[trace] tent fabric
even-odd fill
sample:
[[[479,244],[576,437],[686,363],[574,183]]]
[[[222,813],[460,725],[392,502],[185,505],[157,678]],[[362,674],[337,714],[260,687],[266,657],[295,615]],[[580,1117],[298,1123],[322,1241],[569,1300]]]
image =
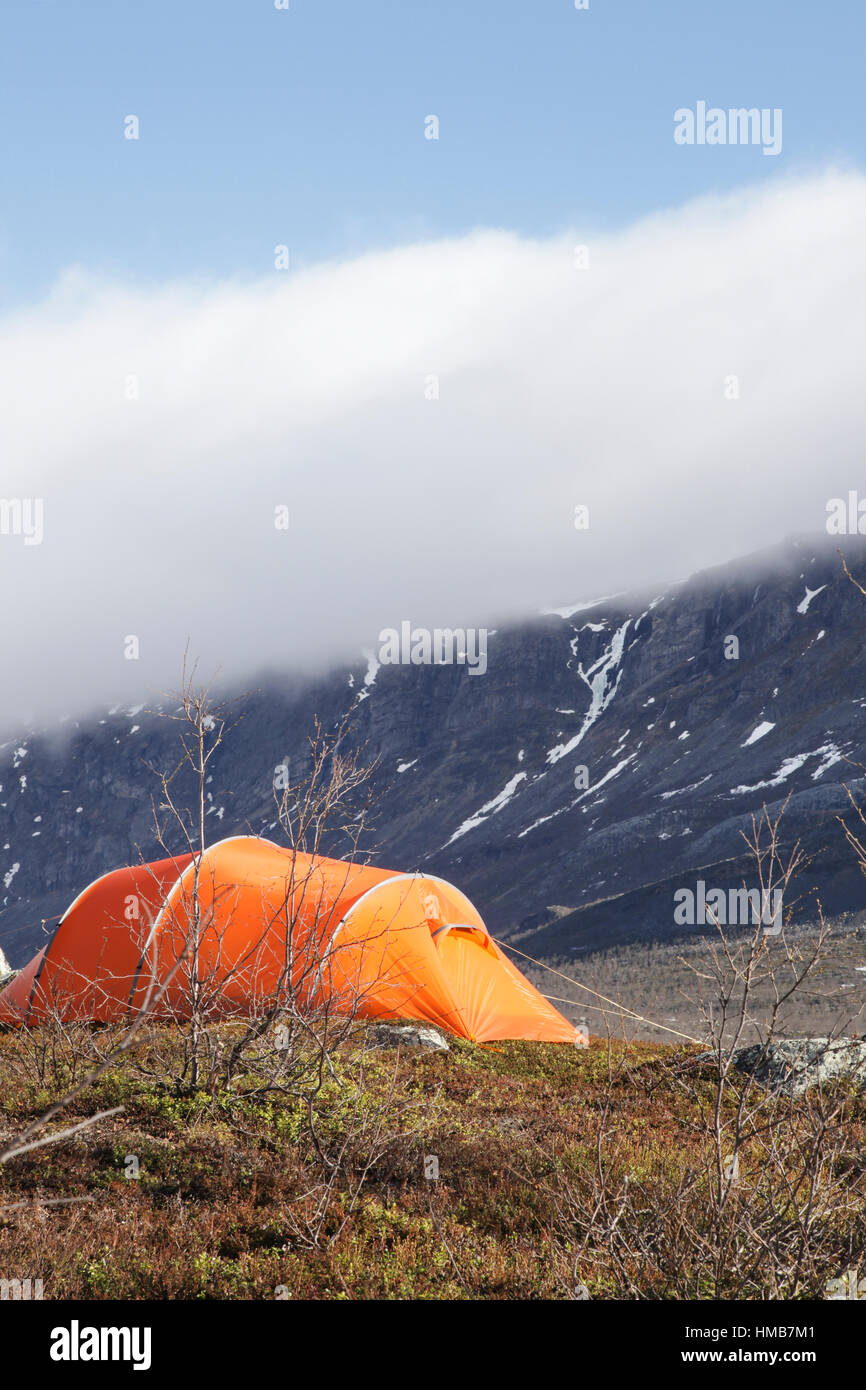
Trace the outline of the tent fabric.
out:
[[[238,836],[219,842],[198,857],[187,855],[114,871],[95,881],[76,899],[59,924],[50,943],[0,993],[0,1024],[36,1024],[54,1016],[102,1021],[130,1019],[146,1004],[157,1018],[188,1018],[193,982],[203,1011],[211,1018],[247,1017],[291,996],[302,1008],[352,1012],[367,1018],[413,1018],[476,1041],[515,1038],[574,1043],[578,1033],[528,981],[493,941],[476,909],[460,891],[442,879],[301,854],[256,837]],[[193,937],[199,945],[194,957],[189,945]]]

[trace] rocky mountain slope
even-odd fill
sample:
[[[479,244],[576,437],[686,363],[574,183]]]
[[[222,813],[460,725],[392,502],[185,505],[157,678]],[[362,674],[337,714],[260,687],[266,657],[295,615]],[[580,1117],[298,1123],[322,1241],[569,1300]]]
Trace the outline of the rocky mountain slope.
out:
[[[211,838],[273,830],[273,769],[288,756],[295,774],[303,768],[314,715],[329,727],[351,710],[353,735],[377,758],[375,858],[385,865],[436,872],[455,881],[474,899],[494,932],[518,940],[533,955],[561,954],[624,941],[664,937],[675,931],[673,893],[701,879],[714,888],[755,881],[741,841],[754,811],[789,800],[783,825],[814,857],[801,887],[816,885],[829,912],[866,906],[866,886],[846,847],[839,822],[866,794],[866,600],[843,574],[839,557],[827,538],[800,538],[645,596],[625,594],[576,606],[489,634],[487,672],[471,675],[465,665],[385,665],[373,659],[307,684],[278,679],[240,702],[243,717],[215,759],[209,793]],[[40,920],[60,913],[95,875],[142,855],[155,857],[151,801],[157,783],[146,765],[169,766],[177,728],[141,706],[17,738],[0,747],[0,944],[13,966],[20,966],[44,938]],[[866,542],[851,537],[843,547],[852,572],[866,585]]]

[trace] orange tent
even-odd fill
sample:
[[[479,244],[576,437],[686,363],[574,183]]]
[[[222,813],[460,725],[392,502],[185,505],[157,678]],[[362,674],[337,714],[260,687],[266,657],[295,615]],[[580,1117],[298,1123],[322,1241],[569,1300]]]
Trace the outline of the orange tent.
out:
[[[115,871],[93,882],[74,902],[60,922],[51,941],[0,994],[0,1023],[33,1024],[52,1016],[108,1021],[132,1017],[146,1004],[156,1017],[188,1018],[193,992],[208,1017],[229,1018],[263,1011],[289,999],[306,1009],[327,1007],[365,1017],[419,1019],[476,1041],[511,1038],[575,1043],[578,1033],[523,976],[493,941],[472,903],[448,882],[430,875],[408,874],[297,853],[259,838],[239,836],[219,842],[197,857],[188,855]]]

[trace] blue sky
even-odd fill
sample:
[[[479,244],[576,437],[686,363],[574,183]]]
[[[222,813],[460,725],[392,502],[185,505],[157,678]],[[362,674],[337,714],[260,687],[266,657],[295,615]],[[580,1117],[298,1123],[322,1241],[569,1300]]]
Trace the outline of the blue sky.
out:
[[[866,30],[866,7],[857,0],[816,5],[808,0],[592,0],[584,13],[567,0],[294,0],[288,12],[277,12],[270,0],[4,0],[0,22],[0,310],[40,299],[59,274],[72,264],[138,284],[178,277],[255,276],[272,267],[274,244],[288,243],[295,268],[379,247],[493,226],[541,236],[571,226],[592,230],[616,228],[645,212],[709,192],[813,169],[828,161],[866,165],[861,72]],[[778,159],[753,148],[679,148],[672,140],[673,111],[701,99],[723,106],[782,107],[785,145]],[[140,141],[123,139],[123,119],[132,112],[141,119]],[[424,117],[434,112],[441,120],[439,142],[423,139]]]

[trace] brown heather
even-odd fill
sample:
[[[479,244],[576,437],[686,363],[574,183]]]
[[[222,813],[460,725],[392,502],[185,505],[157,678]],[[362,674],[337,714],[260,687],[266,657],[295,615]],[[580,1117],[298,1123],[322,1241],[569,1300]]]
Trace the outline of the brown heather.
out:
[[[369,1050],[360,1024],[332,1058],[334,1070],[314,1096],[260,1090],[252,1063],[248,1096],[242,1074],[229,1092],[179,1092],[164,1065],[178,1039],[170,1026],[144,1030],[127,1053],[64,1111],[63,1127],[120,1104],[124,1112],[0,1165],[0,1277],[43,1279],[45,1299],[318,1299],[777,1298],[825,1296],[826,1282],[866,1262],[865,1098],[851,1091],[771,1099],[733,1072],[719,1086],[719,1068],[688,1047],[593,1040],[588,1050],[512,1041],[484,1047],[453,1040],[449,1054]],[[0,1147],[69,1087],[86,1046],[85,1029],[73,1041],[50,1029],[0,1033]],[[718,1172],[718,1134],[735,1136],[739,1172],[731,1182]],[[440,1179],[424,1178],[424,1156],[438,1156]],[[140,1177],[125,1177],[128,1154],[139,1158]],[[105,1030],[93,1029],[94,1046],[105,1052]]]

